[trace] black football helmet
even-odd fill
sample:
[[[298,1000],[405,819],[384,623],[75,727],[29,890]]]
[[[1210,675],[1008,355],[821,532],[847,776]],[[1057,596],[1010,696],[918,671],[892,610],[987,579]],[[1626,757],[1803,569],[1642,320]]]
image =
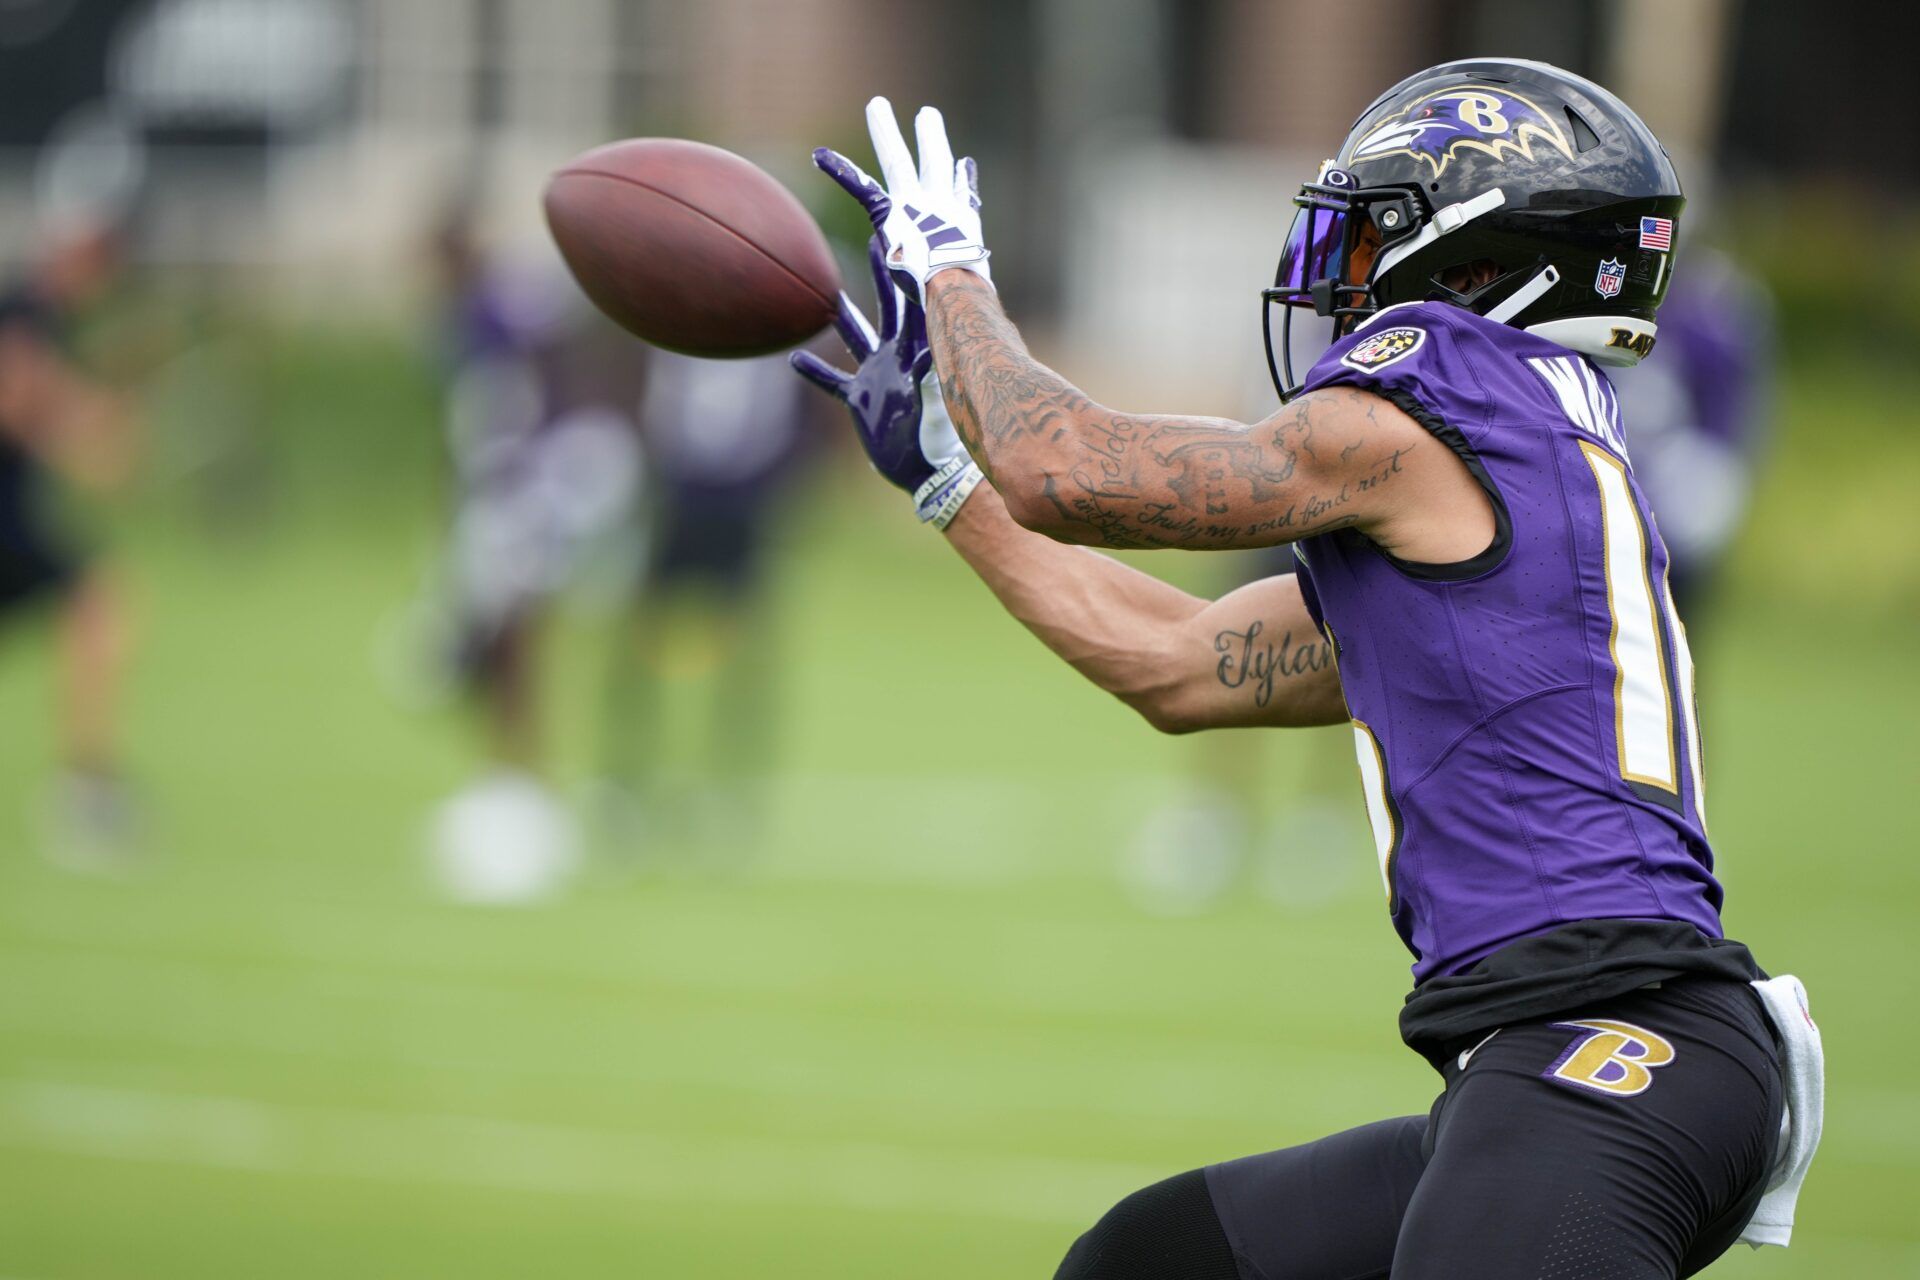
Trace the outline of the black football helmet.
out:
[[[1606,365],[1631,366],[1652,349],[1657,329],[1654,318],[1671,276],[1674,235],[1685,196],[1664,146],[1629,107],[1605,88],[1547,64],[1516,59],[1477,58],[1443,64],[1405,79],[1363,111],[1335,157],[1302,190],[1272,288],[1263,291],[1269,369],[1283,401],[1298,393],[1289,342],[1293,317],[1304,307],[1333,320],[1336,338],[1387,306],[1427,300],[1444,301],[1547,338]],[[1463,293],[1440,283],[1450,268],[1483,260],[1494,263],[1495,277]]]

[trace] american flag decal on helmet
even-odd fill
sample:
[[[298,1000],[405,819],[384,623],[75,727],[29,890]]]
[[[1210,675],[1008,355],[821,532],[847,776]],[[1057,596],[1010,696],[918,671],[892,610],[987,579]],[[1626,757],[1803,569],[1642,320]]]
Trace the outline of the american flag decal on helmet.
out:
[[[1672,251],[1673,220],[1649,216],[1644,216],[1640,219],[1639,230],[1639,247],[1646,250]]]

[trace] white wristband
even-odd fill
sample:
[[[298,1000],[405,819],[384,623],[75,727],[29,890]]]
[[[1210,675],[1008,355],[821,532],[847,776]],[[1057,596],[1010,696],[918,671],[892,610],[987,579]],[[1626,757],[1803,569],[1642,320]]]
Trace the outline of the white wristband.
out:
[[[949,525],[965,502],[984,477],[978,465],[967,455],[962,454],[942,465],[915,493],[916,510],[920,520],[942,531]]]

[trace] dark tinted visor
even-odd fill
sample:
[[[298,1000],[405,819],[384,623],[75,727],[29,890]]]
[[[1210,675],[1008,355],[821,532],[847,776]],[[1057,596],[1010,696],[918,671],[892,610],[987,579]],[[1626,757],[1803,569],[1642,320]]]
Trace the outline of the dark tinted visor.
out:
[[[1275,281],[1276,289],[1306,291],[1317,281],[1340,278],[1344,269],[1344,255],[1350,211],[1343,191],[1353,188],[1352,176],[1327,164],[1315,182],[1304,188],[1294,202],[1299,206],[1280,258]],[[1297,305],[1306,304],[1305,297],[1286,300]]]

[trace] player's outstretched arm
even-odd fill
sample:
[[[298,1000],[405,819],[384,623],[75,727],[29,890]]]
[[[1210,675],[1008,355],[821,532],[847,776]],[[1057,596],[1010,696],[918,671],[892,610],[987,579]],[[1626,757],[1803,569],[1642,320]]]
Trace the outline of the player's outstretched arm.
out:
[[[969,271],[946,269],[927,281],[929,332],[946,399],[960,437],[997,486],[1018,523],[1060,540],[1113,547],[1229,548],[1273,545],[1356,524],[1374,532],[1407,507],[1407,490],[1424,487],[1441,445],[1385,399],[1338,387],[1300,397],[1261,423],[1246,425],[1218,418],[1130,414],[1106,408],[1030,355],[990,285]]]
[[[836,320],[856,367],[845,372],[806,352],[791,358],[798,372],[845,405],[867,456],[879,474],[912,496],[921,519],[944,532],[1006,607],[1038,637],[1096,684],[1121,698],[1159,728],[1173,732],[1228,725],[1299,725],[1337,722],[1346,716],[1329,648],[1314,628],[1293,577],[1270,578],[1210,604],[1095,551],[1062,544],[1017,525],[956,437],[934,376],[922,309],[894,287],[878,236],[869,251],[880,309],[876,327],[842,294]]]
[[[1341,723],[1348,718],[1330,645],[1315,628],[1293,575],[1258,580],[1216,601],[1202,600],[1094,550],[1058,543],[1019,526],[991,486],[981,485],[946,529],[948,538],[1011,614],[1090,681],[1124,701],[1161,731],[1178,733],[1233,726],[1303,726]]]
[[[1433,498],[1473,483],[1453,454],[1389,401],[1352,389],[1328,389],[1300,397],[1267,421],[1248,426],[1220,419],[1131,415],[1107,409],[1031,357],[995,296],[982,230],[976,166],[970,158],[955,159],[939,111],[925,106],[915,117],[918,159],[908,150],[889,102],[875,97],[866,113],[882,182],[836,151],[817,149],[814,162],[863,206],[882,244],[885,266],[911,301],[924,304],[938,369],[955,424],[973,459],[991,476],[1017,523],[1059,540],[1117,547],[1233,548],[1271,545],[1351,525],[1406,559],[1436,559],[1413,548],[1431,546]]]
[[[111,490],[127,480],[136,452],[136,418],[126,398],[90,381],[35,334],[18,325],[0,326],[0,429],[50,467],[84,489]]]

